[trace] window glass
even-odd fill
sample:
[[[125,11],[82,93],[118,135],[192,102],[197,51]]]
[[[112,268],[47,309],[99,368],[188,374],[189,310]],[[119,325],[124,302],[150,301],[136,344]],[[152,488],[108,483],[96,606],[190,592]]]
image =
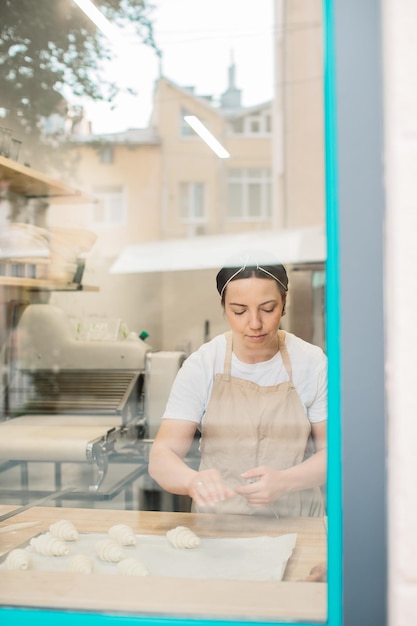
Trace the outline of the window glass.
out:
[[[235,219],[246,221],[257,219],[261,221],[271,218],[271,183],[269,170],[257,168],[233,168],[228,171],[228,191],[229,195],[228,200],[228,216],[230,220]]]
[[[327,340],[325,331],[326,271],[323,112],[322,9],[320,0],[305,0],[302,5],[264,0],[256,5],[239,2],[168,0],[94,3],[106,19],[95,26],[78,2],[35,3],[27,21],[27,0],[15,0],[0,9],[0,58],[5,70],[0,78],[0,401],[0,605],[14,609],[60,611],[77,619],[188,619],[257,623],[327,623]],[[189,115],[201,123],[197,133],[184,118]],[[298,487],[291,482],[293,467]]]
[[[114,158],[114,151],[112,146],[105,146],[100,149],[100,161],[103,163],[112,163]]]
[[[180,135],[183,137],[189,137],[195,135],[195,132],[190,125],[186,122],[184,118],[192,113],[183,107],[181,107],[180,112]]]
[[[230,218],[240,218],[243,205],[243,190],[242,185],[230,182],[228,186],[228,191],[229,195],[228,200],[228,213]]]
[[[247,174],[248,178],[253,179],[261,178],[265,177],[266,172],[262,169],[256,168],[251,168],[250,171],[246,171],[246,176]]]
[[[272,131],[271,120],[271,116],[269,115],[268,114],[265,118],[265,123],[266,127],[265,129],[267,133],[270,133]]]
[[[204,218],[204,183],[188,182],[180,182],[180,213],[183,220],[191,222],[199,221]]]
[[[108,227],[122,225],[125,223],[125,203],[126,205],[124,190],[121,186],[114,185],[100,186],[94,188],[93,193],[97,200],[93,207],[93,225],[97,227]]]
[[[238,134],[243,132],[243,120],[240,118],[238,118],[231,123],[231,125],[233,132]]]
[[[259,184],[255,183],[250,183],[248,186],[248,215],[251,217],[258,217],[261,212],[262,200],[261,188]]]

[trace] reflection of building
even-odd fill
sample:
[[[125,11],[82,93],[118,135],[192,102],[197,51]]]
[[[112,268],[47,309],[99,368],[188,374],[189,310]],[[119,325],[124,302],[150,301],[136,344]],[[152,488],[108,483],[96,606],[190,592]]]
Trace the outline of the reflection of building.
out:
[[[274,132],[273,136],[274,194],[278,228],[302,228],[315,225],[323,225],[325,218],[324,175],[324,154],[323,61],[322,2],[318,0],[300,3],[289,0],[275,0],[275,95],[273,106]]]
[[[77,183],[92,194],[96,200],[85,212],[76,214],[76,222],[94,230],[99,235],[95,250],[96,254],[101,257],[114,257],[125,246],[135,241],[158,239],[160,235],[160,225],[161,151],[160,140],[153,129],[136,129],[110,135],[93,135],[74,138],[74,143],[78,156]],[[57,211],[57,220],[62,219]]]
[[[77,184],[90,191],[98,198],[98,203],[91,208],[88,226],[100,232],[96,252],[104,256],[113,256],[128,244],[152,240],[223,233],[244,232],[253,229],[270,229],[274,224],[272,194],[272,123],[270,102],[249,108],[243,108],[240,103],[240,92],[234,85],[234,65],[229,69],[229,87],[223,95],[219,106],[214,106],[211,98],[196,95],[192,88],[179,87],[166,78],[160,78],[155,85],[154,108],[149,128],[128,130],[122,133],[73,137],[79,159]],[[230,153],[230,159],[220,160],[183,119],[186,114],[197,116]]]
[[[92,130],[91,122],[87,120],[83,106],[71,106],[63,97],[59,102],[55,111],[48,116],[42,119],[42,133],[46,136],[53,136],[59,139],[67,139],[72,136],[91,134]]]
[[[129,129],[121,133],[99,135],[72,133],[79,160],[76,184],[95,194],[100,201],[84,218],[86,224],[99,232],[96,254],[112,256],[129,244],[155,240],[225,233],[235,233],[261,229],[302,228],[324,224],[323,60],[322,53],[322,8],[320,0],[313,0],[302,6],[285,0],[275,0],[275,95],[273,101],[249,108],[241,106],[241,91],[236,84],[236,68],[233,61],[228,70],[228,87],[216,103],[211,96],[196,94],[193,87],[181,87],[163,76],[155,84],[154,105],[149,127],[145,129]],[[231,154],[230,159],[221,160],[207,147],[184,120],[186,114],[196,115]]]
[[[161,139],[161,159],[163,171],[162,192],[161,234],[162,238],[241,231],[256,228],[270,228],[272,223],[271,178],[272,155],[271,150],[271,102],[248,109],[241,108],[239,94],[232,91],[232,82],[221,103],[234,106],[214,107],[209,99],[196,96],[191,89],[180,88],[166,79],[159,79],[155,91],[155,106],[151,121]],[[230,154],[230,159],[219,159],[183,120],[185,115],[196,115]],[[234,96],[233,100],[227,97],[230,91]]]
[[[223,331],[224,323],[216,298],[195,296],[203,283],[210,284],[214,270],[206,273],[187,271],[186,282],[180,271],[168,274],[133,274],[111,279],[108,273],[113,261],[126,247],[149,242],[219,235],[228,235],[314,226],[324,227],[322,60],[320,2],[313,0],[314,11],[305,27],[300,28],[296,9],[288,2],[276,4],[276,96],[273,101],[246,108],[241,106],[241,94],[236,85],[234,63],[229,69],[229,85],[217,104],[210,96],[198,96],[191,87],[181,87],[162,76],[155,85],[153,111],[148,129],[128,129],[121,133],[72,137],[79,164],[75,185],[93,193],[98,201],[87,210],[72,209],[72,222],[94,230],[99,236],[88,265],[97,271],[88,281],[101,287],[100,299],[91,304],[101,310],[128,317],[135,311],[143,317],[130,323],[147,327],[163,349],[170,349],[187,344],[194,348],[202,341],[205,322],[210,320],[212,333]],[[302,319],[294,315],[289,305],[286,320],[291,330],[312,341],[323,342],[323,276],[319,265],[296,274],[291,278],[293,310],[303,310]],[[230,153],[230,159],[219,159],[183,119],[186,114],[197,116]],[[62,224],[62,212],[51,212],[51,220]],[[187,320],[177,306],[178,301],[188,311]],[[168,270],[173,259],[167,258],[166,265]]]
[[[240,93],[234,84],[234,66],[229,70],[229,85],[219,106],[215,106],[211,98],[196,95],[191,88],[183,88],[162,77],[155,86],[154,109],[149,128],[128,130],[122,133],[72,137],[79,164],[75,184],[94,195],[98,201],[86,210],[80,207],[71,207],[71,225],[83,226],[96,231],[98,238],[87,266],[88,282],[100,285],[100,294],[81,299],[53,294],[54,302],[74,312],[81,306],[84,312],[88,306],[116,317],[123,316],[131,328],[148,328],[154,347],[183,346],[197,347],[202,341],[205,321],[210,320],[212,333],[224,330],[224,321],[213,292],[205,290],[208,296],[194,298],[203,281],[211,282],[213,278],[187,271],[187,284],[176,271],[166,279],[159,274],[109,276],[108,271],[115,257],[129,245],[153,241],[219,234],[229,234],[271,229],[274,225],[272,195],[272,135],[271,102],[246,109],[240,106]],[[186,113],[196,115],[229,151],[231,158],[220,160],[183,120]],[[62,224],[62,207],[50,211],[50,223]],[[184,311],[175,304],[179,301],[190,312],[185,321]]]
[[[104,135],[72,133],[79,158],[77,184],[96,195],[100,201],[84,219],[100,233],[96,252],[103,256],[113,256],[127,245],[146,241],[205,235],[238,233],[262,229],[302,228],[324,224],[324,184],[322,10],[320,0],[314,0],[302,6],[283,0],[275,0],[275,96],[273,101],[249,108],[241,107],[241,91],[236,85],[236,69],[233,61],[228,71],[228,86],[217,104],[211,96],[197,95],[192,87],[181,87],[163,76],[156,82],[154,94],[154,106],[149,128]],[[218,159],[184,120],[186,114],[197,116],[230,153],[230,159]]]
[[[273,165],[275,226],[279,229],[302,229],[313,226],[324,226],[325,218],[324,152],[324,116],[323,97],[324,91],[322,7],[321,0],[311,0],[301,3],[290,0],[274,0],[275,18],[275,93],[273,104]],[[315,343],[325,346],[323,318],[324,306],[324,269],[321,263],[316,269],[311,265],[293,273],[290,278],[292,305],[289,309],[289,327],[297,334]]]

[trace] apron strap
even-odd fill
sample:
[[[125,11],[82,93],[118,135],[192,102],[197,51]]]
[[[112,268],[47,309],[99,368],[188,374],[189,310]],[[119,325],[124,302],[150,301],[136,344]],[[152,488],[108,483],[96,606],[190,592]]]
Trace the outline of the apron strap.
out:
[[[231,372],[232,350],[232,331],[225,332],[226,340],[226,351],[225,356],[224,369],[223,380],[229,383],[231,376]]]
[[[285,341],[286,336],[286,332],[282,330],[279,330],[278,333],[279,351],[280,350],[283,363],[288,375],[290,382],[292,379],[292,367]]]
[[[291,363],[285,341],[286,333],[282,330],[278,330],[278,339],[279,349],[283,363],[289,378],[289,380],[292,380],[292,368]],[[232,347],[232,331],[225,332],[226,342],[226,351],[225,356],[223,380],[227,382],[230,380],[231,376]]]

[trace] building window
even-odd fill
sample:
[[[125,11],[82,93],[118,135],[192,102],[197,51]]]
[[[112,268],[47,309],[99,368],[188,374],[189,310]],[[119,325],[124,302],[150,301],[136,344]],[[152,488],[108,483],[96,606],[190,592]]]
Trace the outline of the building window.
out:
[[[179,191],[179,213],[181,221],[192,224],[200,224],[205,222],[204,191],[204,184],[200,182],[180,182]]]
[[[127,217],[127,207],[126,194],[124,188],[119,185],[104,185],[94,187],[92,191],[96,201],[92,206],[92,226],[99,228],[105,228],[122,226],[126,225]]]
[[[236,134],[248,136],[259,135],[269,135],[271,132],[271,114],[268,108],[249,115],[243,116],[230,120],[229,124],[229,128],[232,134]]]
[[[236,134],[242,134],[244,130],[243,118],[238,118],[234,120],[231,120],[230,125],[233,133]]]
[[[269,168],[234,168],[228,170],[228,196],[227,217],[229,221],[258,221],[269,220],[272,215],[271,180],[271,172]]]
[[[180,109],[180,136],[184,138],[195,136],[197,136],[195,132],[191,127],[185,120],[184,117],[187,116],[192,115],[192,113],[186,109],[182,107]]]
[[[261,121],[259,117],[252,117],[250,118],[249,119],[249,130],[250,134],[258,134],[260,131],[261,125]]]
[[[112,164],[114,161],[114,147],[111,145],[104,145],[106,146],[101,146],[99,150],[99,157],[100,163],[107,164]]]
[[[265,125],[265,130],[267,133],[271,133],[272,131],[272,117],[270,114],[266,114],[264,117]]]

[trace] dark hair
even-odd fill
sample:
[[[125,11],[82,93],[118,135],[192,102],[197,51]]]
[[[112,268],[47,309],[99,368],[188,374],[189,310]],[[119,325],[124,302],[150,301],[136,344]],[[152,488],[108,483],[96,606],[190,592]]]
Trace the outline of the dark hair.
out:
[[[218,273],[216,277],[216,282],[217,290],[221,297],[222,304],[224,304],[225,292],[227,285],[234,280],[254,277],[275,280],[282,296],[285,300],[288,289],[288,277],[285,267],[281,264],[276,264],[272,265],[252,265],[237,267],[223,267]]]

